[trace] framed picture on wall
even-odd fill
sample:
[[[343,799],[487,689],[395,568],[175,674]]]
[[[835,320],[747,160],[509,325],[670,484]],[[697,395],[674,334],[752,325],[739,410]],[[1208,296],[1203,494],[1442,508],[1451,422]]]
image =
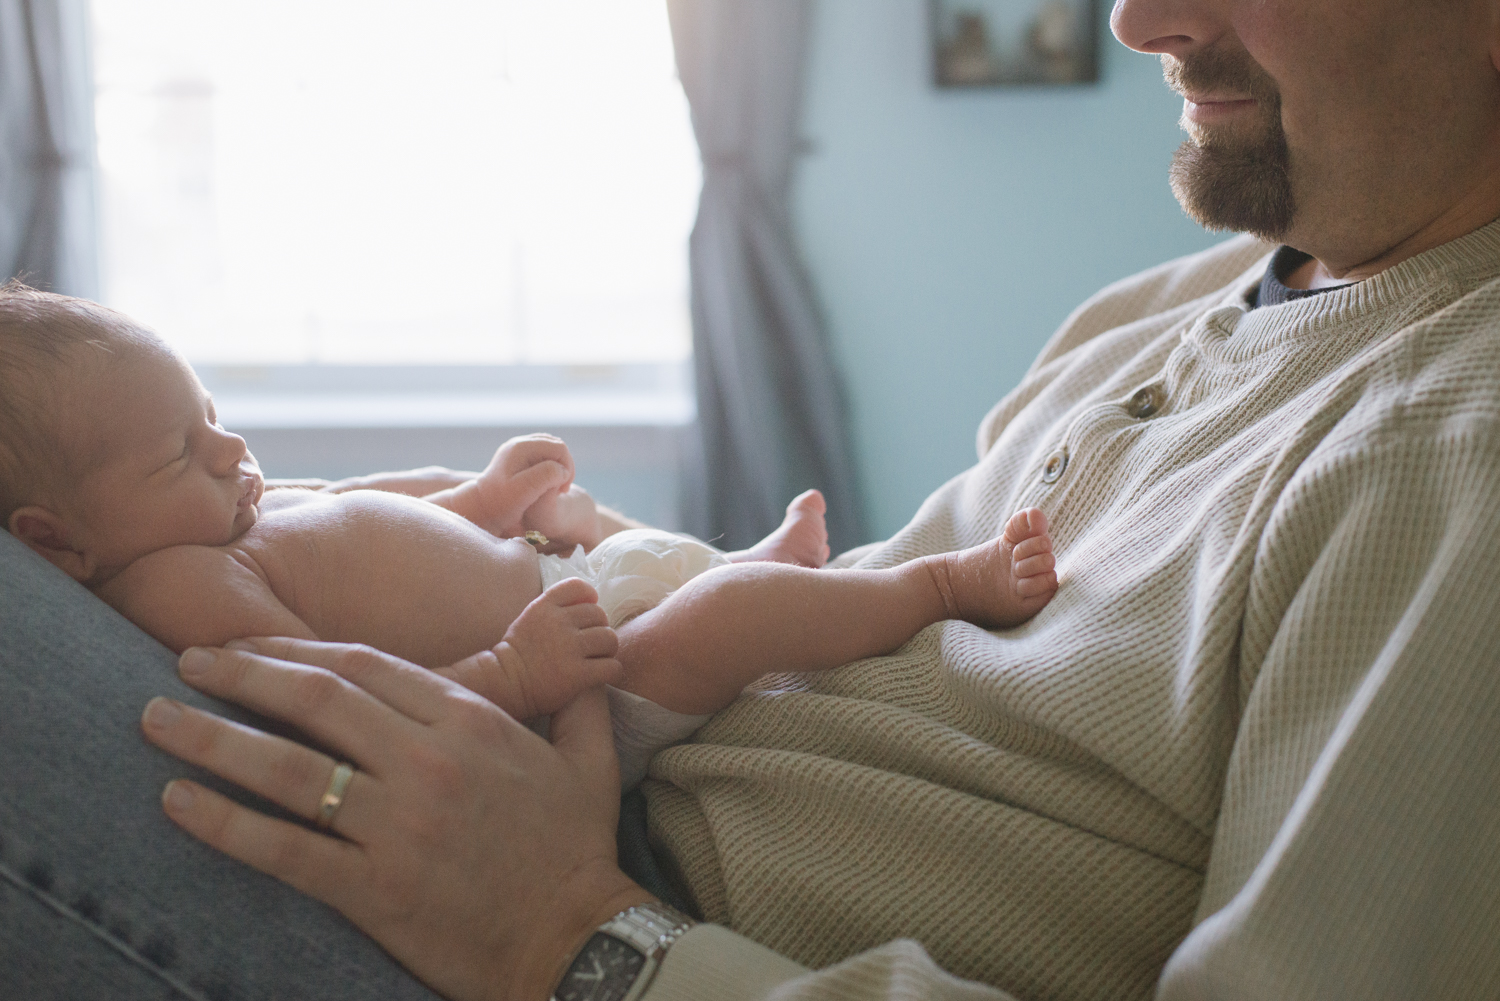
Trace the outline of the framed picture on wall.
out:
[[[935,85],[952,88],[1093,83],[1098,79],[1097,0],[929,0],[930,28]]]

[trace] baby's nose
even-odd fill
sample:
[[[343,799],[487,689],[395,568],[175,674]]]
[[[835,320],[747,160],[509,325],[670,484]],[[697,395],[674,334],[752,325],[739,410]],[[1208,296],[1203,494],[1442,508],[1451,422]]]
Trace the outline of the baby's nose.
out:
[[[218,452],[221,464],[226,472],[236,469],[241,461],[249,452],[244,438],[229,432],[219,431],[218,436],[220,440]]]

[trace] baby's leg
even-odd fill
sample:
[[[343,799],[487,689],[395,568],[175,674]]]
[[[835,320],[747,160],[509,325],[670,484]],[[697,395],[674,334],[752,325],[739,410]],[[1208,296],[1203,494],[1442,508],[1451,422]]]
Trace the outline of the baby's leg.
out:
[[[727,554],[731,562],[777,562],[815,568],[824,566],[830,555],[825,519],[826,502],[818,490],[808,490],[798,496],[788,505],[783,523],[767,537],[749,549]]]
[[[768,671],[823,671],[857,659],[891,652],[925,626],[955,616],[990,628],[1014,626],[1031,617],[1049,600],[1057,586],[1044,519],[1037,510],[1013,518],[1002,538],[968,550],[923,558],[886,570],[817,570],[777,563],[745,563],[713,569],[690,581],[661,605],[618,628],[624,688],[679,713],[708,713],[727,705],[746,684]]]

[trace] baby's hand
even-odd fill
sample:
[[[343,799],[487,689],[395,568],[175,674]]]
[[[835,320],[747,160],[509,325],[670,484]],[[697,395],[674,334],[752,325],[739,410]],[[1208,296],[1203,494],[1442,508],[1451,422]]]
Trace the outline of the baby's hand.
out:
[[[618,681],[623,670],[615,657],[619,642],[598,602],[594,588],[583,580],[572,578],[555,584],[531,602],[511,624],[501,642],[488,653],[438,671],[488,699],[517,719],[524,720],[552,714],[587,689]]]
[[[553,503],[571,489],[574,472],[573,458],[565,443],[553,435],[539,433],[510,439],[500,447],[487,467],[474,482],[472,509],[459,512],[493,534],[502,537],[516,537],[533,527],[551,536],[546,529],[526,523],[525,514],[536,505]]]
[[[544,551],[571,551],[575,545],[581,544],[590,551],[604,538],[596,503],[588,493],[575,483],[565,490],[545,493],[522,516],[522,526],[526,531],[535,530],[540,532],[556,545]]]

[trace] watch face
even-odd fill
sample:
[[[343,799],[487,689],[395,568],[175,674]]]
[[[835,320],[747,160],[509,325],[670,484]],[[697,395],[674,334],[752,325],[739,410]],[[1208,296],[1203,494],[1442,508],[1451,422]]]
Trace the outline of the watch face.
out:
[[[607,934],[598,931],[588,942],[569,968],[554,995],[556,1001],[618,1001],[627,994],[645,963],[645,956],[634,948]]]

